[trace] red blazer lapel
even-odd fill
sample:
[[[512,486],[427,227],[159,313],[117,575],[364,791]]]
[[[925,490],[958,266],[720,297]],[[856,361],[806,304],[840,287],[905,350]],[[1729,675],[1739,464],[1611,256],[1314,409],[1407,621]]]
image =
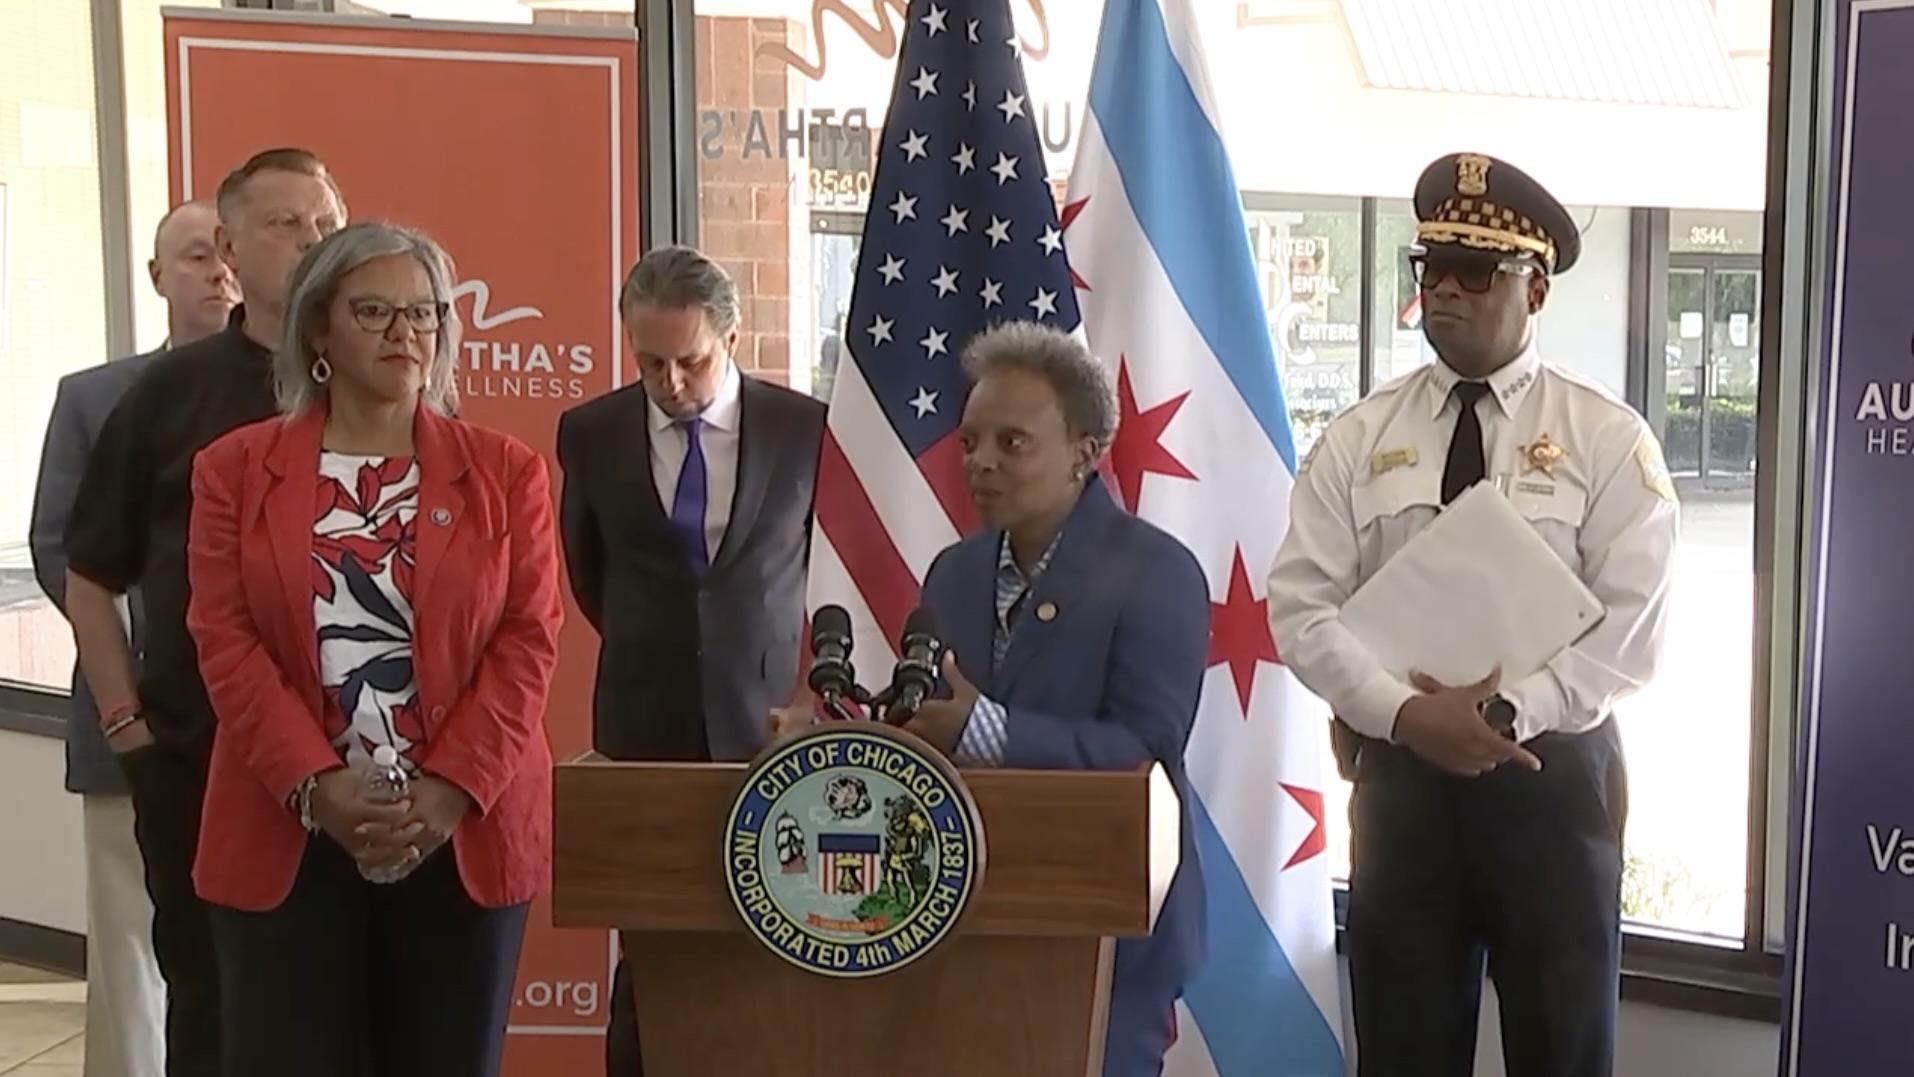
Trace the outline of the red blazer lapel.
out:
[[[471,463],[464,439],[458,436],[451,422],[422,404],[416,412],[414,438],[420,469],[420,498],[416,524],[416,569],[412,606],[415,612],[429,607],[428,600],[454,535],[464,522],[466,502],[460,487]]]
[[[285,607],[291,619],[291,640],[303,641],[300,647],[316,686],[319,680],[314,604],[313,530],[319,493],[318,460],[326,415],[323,409],[315,409],[285,422],[264,461],[269,477],[260,508],[265,520],[269,544],[286,599]]]

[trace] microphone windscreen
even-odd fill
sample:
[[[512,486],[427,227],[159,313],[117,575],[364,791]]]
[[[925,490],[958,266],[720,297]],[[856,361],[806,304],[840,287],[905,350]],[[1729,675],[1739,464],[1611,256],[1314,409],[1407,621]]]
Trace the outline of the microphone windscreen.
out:
[[[849,613],[840,605],[827,605],[818,609],[812,617],[812,636],[813,640],[835,636],[849,639],[852,631]]]
[[[903,638],[907,639],[913,636],[921,636],[938,639],[936,620],[927,608],[918,607],[909,614],[903,629]]]

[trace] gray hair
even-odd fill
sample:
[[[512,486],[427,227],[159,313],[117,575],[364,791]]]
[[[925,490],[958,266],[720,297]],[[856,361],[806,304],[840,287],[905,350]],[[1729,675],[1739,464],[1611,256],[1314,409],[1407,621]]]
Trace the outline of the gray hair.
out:
[[[288,416],[300,415],[314,405],[324,391],[310,373],[318,356],[313,345],[316,335],[328,326],[330,309],[342,278],[376,258],[407,254],[417,259],[428,275],[434,301],[446,304],[446,314],[437,333],[434,351],[426,367],[423,402],[441,414],[450,415],[457,411],[456,360],[459,351],[460,323],[451,308],[453,269],[449,258],[438,244],[422,232],[383,222],[354,223],[324,239],[305,254],[291,276],[282,344],[273,360],[275,396],[281,414]]]
[[[974,384],[993,371],[1004,369],[1018,370],[1044,378],[1056,395],[1068,432],[1074,437],[1089,437],[1095,442],[1099,459],[1109,449],[1118,428],[1118,405],[1108,371],[1078,338],[1055,328],[1028,321],[1009,321],[994,326],[973,337],[964,349],[964,368]]]
[[[686,246],[665,246],[650,251],[632,268],[621,289],[619,311],[627,317],[634,306],[644,303],[670,308],[702,307],[715,332],[722,336],[737,328],[741,319],[738,289],[732,277],[725,269],[699,250]]]

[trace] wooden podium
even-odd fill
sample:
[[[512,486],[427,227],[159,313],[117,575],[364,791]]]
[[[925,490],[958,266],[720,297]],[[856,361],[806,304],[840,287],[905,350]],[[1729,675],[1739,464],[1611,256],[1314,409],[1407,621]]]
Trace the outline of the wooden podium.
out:
[[[1178,863],[1179,819],[1177,796],[1160,766],[1120,773],[987,770],[962,772],[982,818],[988,858],[981,885],[951,936],[924,958],[885,976],[837,980],[789,964],[748,934],[727,890],[722,860],[723,828],[747,769],[743,764],[617,764],[590,755],[557,767],[554,920],[560,928],[618,928],[632,965],[646,1077],[979,1077],[1099,1077],[1115,938],[1149,934]]]

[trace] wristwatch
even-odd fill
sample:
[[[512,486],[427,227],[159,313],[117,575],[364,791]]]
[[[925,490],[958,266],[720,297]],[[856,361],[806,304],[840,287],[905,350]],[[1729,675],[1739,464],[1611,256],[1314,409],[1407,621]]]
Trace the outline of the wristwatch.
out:
[[[1498,693],[1484,701],[1479,710],[1480,715],[1493,731],[1513,741],[1515,735],[1513,728],[1517,715],[1517,709],[1513,703]]]

